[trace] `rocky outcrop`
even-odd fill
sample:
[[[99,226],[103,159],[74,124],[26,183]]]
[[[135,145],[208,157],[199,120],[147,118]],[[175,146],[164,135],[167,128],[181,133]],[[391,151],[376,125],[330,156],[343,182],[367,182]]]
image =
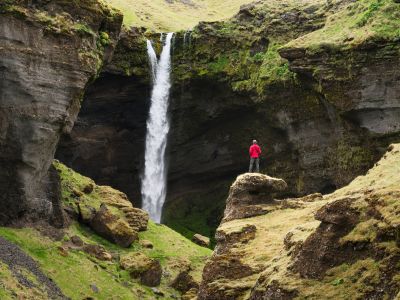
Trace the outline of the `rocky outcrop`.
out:
[[[230,220],[221,224],[216,235],[217,245],[211,259],[205,267],[198,297],[200,299],[292,299],[296,298],[335,299],[347,298],[356,299],[395,299],[400,290],[400,286],[395,275],[400,271],[398,265],[400,251],[397,233],[399,220],[399,210],[395,200],[400,192],[397,173],[400,165],[400,145],[396,144],[391,146],[382,159],[364,176],[358,177],[347,186],[329,195],[323,196],[317,194],[295,199],[288,199],[266,204],[274,207],[267,214],[241,219]],[[251,188],[252,182],[248,181],[247,186]]]
[[[274,193],[281,192],[287,188],[287,185],[285,181],[281,179],[273,178],[263,174],[245,173],[247,174],[239,175],[231,187],[228,198],[226,202],[226,208],[224,214],[223,222],[238,219],[252,217],[268,213],[270,211],[262,204],[267,204],[274,205]]]
[[[129,247],[132,243],[134,241],[138,239],[137,233],[123,220],[116,215],[114,215],[103,203],[90,221],[90,225],[93,230],[100,235],[120,246],[125,247]]]
[[[66,210],[72,217],[88,226],[99,235],[116,244],[122,247],[129,247],[133,242],[138,240],[138,231],[146,231],[149,220],[149,213],[133,207],[125,194],[107,186],[99,186],[95,184],[93,180],[83,176],[66,167],[57,161],[53,164],[60,174],[61,182],[61,187],[63,191],[63,203]]]
[[[130,275],[135,278],[139,277],[142,283],[145,285],[153,287],[157,286],[161,283],[162,269],[159,260],[152,259],[141,253],[131,253],[121,257],[120,265],[123,269],[129,271]]]
[[[0,5],[0,53],[2,57],[0,64],[0,170],[0,224],[6,224],[21,218],[50,217],[53,205],[46,191],[48,185],[48,172],[61,133],[70,131],[78,114],[81,99],[88,81],[95,76],[103,62],[110,60],[122,22],[121,14],[96,1],[83,0],[74,2],[54,0],[50,1],[3,1]]]

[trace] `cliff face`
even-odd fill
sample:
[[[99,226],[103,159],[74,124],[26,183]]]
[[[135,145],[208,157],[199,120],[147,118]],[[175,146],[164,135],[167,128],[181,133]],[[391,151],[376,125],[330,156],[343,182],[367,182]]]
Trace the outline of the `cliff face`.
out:
[[[398,175],[400,164],[400,146],[396,144],[390,146],[383,158],[364,176],[358,177],[347,186],[329,195],[314,194],[302,198],[281,200],[271,200],[271,193],[277,190],[279,180],[263,175],[246,174],[239,176],[231,188],[225,213],[225,220],[219,227],[216,235],[217,245],[211,259],[204,269],[202,283],[200,287],[199,299],[288,299],[301,298],[324,299],[395,299],[400,290],[397,275],[399,271],[399,239],[398,235],[399,213],[397,198],[400,193]],[[241,211],[243,201],[249,206],[243,214],[239,214],[232,218],[232,211]]]
[[[164,222],[188,235],[194,232],[213,235],[211,228],[217,227],[224,207],[223,200],[234,177],[248,168],[247,150],[252,138],[258,139],[264,151],[261,168],[269,174],[284,178],[289,187],[285,194],[297,196],[313,192],[327,193],[350,182],[353,178],[369,169],[390,143],[399,139],[398,115],[399,93],[397,82],[398,74],[399,49],[396,34],[399,6],[394,1],[384,1],[375,8],[374,1],[351,2],[347,1],[316,1],[294,5],[291,1],[261,2],[243,7],[237,16],[225,22],[202,23],[191,32],[176,32],[173,53],[173,85],[171,99],[171,131],[169,139],[169,180],[167,201],[164,211]],[[148,98],[148,72],[142,67],[147,63],[143,33],[128,33],[112,62],[104,76],[89,89],[81,116],[82,121],[72,134],[74,148],[66,147],[59,153],[59,157],[85,174],[89,174],[102,183],[111,183],[136,198],[140,190],[138,179],[143,158],[146,102]],[[123,117],[117,122],[111,119],[119,110],[114,98],[126,108],[124,115],[130,115],[130,119]],[[95,136],[89,126],[99,125]],[[84,138],[88,147],[79,147]],[[143,135],[141,139],[124,138],[129,137]],[[113,92],[103,92],[100,86]],[[348,32],[355,32],[355,36],[348,36]],[[383,19],[390,21],[381,26]]]
[[[118,37],[122,19],[121,14],[106,7],[96,1],[87,0],[68,2],[55,0],[51,1],[3,1],[0,5],[0,50],[2,58],[0,62],[0,150],[0,211],[0,223],[4,224],[22,218],[48,217],[52,212],[51,197],[57,201],[58,196],[52,197],[53,189],[51,185],[52,179],[47,175],[61,133],[70,131],[78,114],[81,99],[88,81],[95,76],[104,61],[109,60]]]
[[[328,193],[350,182],[354,177],[367,171],[391,142],[399,140],[398,113],[400,94],[397,83],[399,75],[399,50],[397,33],[399,5],[391,1],[384,1],[375,7],[373,1],[354,3],[347,1],[314,1],[303,6],[283,2],[270,4],[262,2],[244,7],[236,17],[226,22],[200,24],[186,39],[178,35],[174,57],[175,87],[172,102],[172,121],[170,143],[170,155],[169,194],[164,212],[165,223],[178,227],[182,225],[193,230],[201,230],[213,224],[221,211],[222,194],[227,193],[231,178],[248,168],[247,151],[252,139],[257,138],[265,152],[260,166],[266,173],[285,179],[289,186],[288,195],[303,195],[314,192]],[[207,216],[194,225],[192,219],[198,216],[198,211],[207,211]],[[384,27],[383,20],[390,20]]]
[[[110,185],[124,191],[135,205],[140,207],[140,176],[143,164],[146,129],[146,121],[148,113],[151,87],[147,60],[145,39],[141,31],[123,31],[111,62],[103,69],[98,79],[87,87],[78,119],[72,132],[64,135],[56,154],[58,158],[69,166],[101,183]]]

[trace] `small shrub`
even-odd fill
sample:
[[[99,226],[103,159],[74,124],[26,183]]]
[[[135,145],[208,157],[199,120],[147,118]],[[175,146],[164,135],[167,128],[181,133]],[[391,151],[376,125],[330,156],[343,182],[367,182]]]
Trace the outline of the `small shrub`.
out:
[[[105,47],[109,45],[110,45],[111,41],[109,36],[107,32],[100,32],[100,41],[101,45]]]

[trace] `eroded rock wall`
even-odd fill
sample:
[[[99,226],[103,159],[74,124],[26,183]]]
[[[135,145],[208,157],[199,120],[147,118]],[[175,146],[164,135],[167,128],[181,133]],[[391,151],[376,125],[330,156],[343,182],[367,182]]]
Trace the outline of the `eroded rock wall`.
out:
[[[109,9],[96,1],[67,2],[54,0],[55,1],[7,1],[0,5],[0,53],[2,57],[0,61],[0,195],[0,223],[4,224],[22,218],[35,218],[49,216],[52,212],[52,204],[46,192],[48,170],[51,164],[60,135],[71,130],[80,108],[80,102],[88,81],[95,76],[104,61],[109,60],[116,42],[122,22],[122,14]]]
[[[101,184],[107,184],[124,191],[136,206],[141,207],[140,186],[140,177],[143,165],[146,129],[146,122],[148,114],[151,84],[146,53],[146,44],[142,31],[123,31],[112,60],[103,70],[98,79],[88,86],[85,93],[79,117],[72,132],[64,135],[56,154],[59,159],[72,168],[94,179]]]
[[[306,44],[311,35],[326,31],[333,14],[338,13],[340,18],[347,18],[349,10],[355,18],[362,17],[369,5],[347,1],[316,1],[312,3],[295,4],[283,1],[273,4],[262,1],[242,7],[238,15],[226,22],[202,23],[191,32],[175,34],[173,53],[173,84],[171,96],[171,129],[168,148],[169,157],[168,194],[163,217],[165,223],[189,236],[195,232],[211,235],[221,219],[224,206],[223,200],[233,179],[248,168],[247,151],[252,139],[257,138],[264,151],[261,163],[261,171],[286,180],[289,186],[286,195],[298,196],[313,192],[328,193],[348,183],[356,176],[364,173],[373,165],[389,143],[399,140],[398,117],[399,93],[398,84],[399,45],[392,39],[357,40],[357,45],[349,44],[355,37],[347,37],[328,47],[324,39],[314,38],[319,44]],[[110,183],[124,190],[138,205],[140,168],[144,147],[144,136],[138,140],[129,138],[144,133],[146,104],[149,86],[144,33],[137,31],[126,33],[112,62],[102,78],[89,89],[81,123],[71,134],[75,146],[59,153],[71,166],[103,183]],[[128,121],[116,122],[109,117],[118,111],[120,101],[135,121],[135,134],[117,138],[118,134],[131,126]],[[135,162],[120,159],[116,153],[122,153],[122,157],[134,157]],[[385,11],[396,10],[396,6],[385,2],[388,7]],[[106,93],[99,87],[110,87],[111,93]],[[94,139],[93,129],[97,124],[99,129]],[[117,81],[121,85],[117,90],[113,86]],[[151,38],[158,43],[159,36]],[[113,152],[106,157],[102,154]]]

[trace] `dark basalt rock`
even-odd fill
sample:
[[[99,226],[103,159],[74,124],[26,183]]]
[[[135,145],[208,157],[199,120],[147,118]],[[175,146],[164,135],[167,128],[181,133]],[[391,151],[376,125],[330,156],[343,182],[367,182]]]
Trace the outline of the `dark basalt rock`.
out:
[[[109,60],[122,22],[122,17],[119,13],[109,10],[98,2],[81,0],[79,5],[73,5],[67,1],[52,0],[52,1],[34,1],[31,6],[23,2],[16,4],[24,14],[18,16],[17,12],[6,5],[0,11],[0,53],[2,57],[0,64],[0,224],[7,224],[21,218],[35,219],[48,217],[59,210],[52,202],[53,196],[46,195],[48,183],[48,172],[61,133],[70,131],[78,114],[81,98],[88,81],[95,75],[103,60]],[[58,28],[56,23],[44,24],[35,15],[38,10],[52,17],[61,14],[70,21]],[[83,19],[86,24],[78,23],[92,31],[93,35],[76,31],[75,24]],[[108,45],[99,47],[99,31],[108,35]]]
[[[199,284],[195,281],[191,275],[190,275],[188,269],[184,271],[180,272],[171,284],[171,288],[172,287],[182,293],[185,293],[192,289],[197,289],[199,288]]]
[[[146,126],[150,93],[150,85],[146,80],[103,72],[96,81],[87,88],[78,119],[71,133],[64,135],[57,150],[56,157],[75,170],[93,179],[100,184],[110,185],[125,192],[135,205],[140,206],[141,195],[140,190],[140,175],[143,164],[145,142]]]
[[[159,286],[161,282],[162,274],[162,268],[160,262],[157,260],[153,260],[152,264],[150,265],[149,269],[145,270],[140,276],[141,283],[147,286],[154,287]]]

